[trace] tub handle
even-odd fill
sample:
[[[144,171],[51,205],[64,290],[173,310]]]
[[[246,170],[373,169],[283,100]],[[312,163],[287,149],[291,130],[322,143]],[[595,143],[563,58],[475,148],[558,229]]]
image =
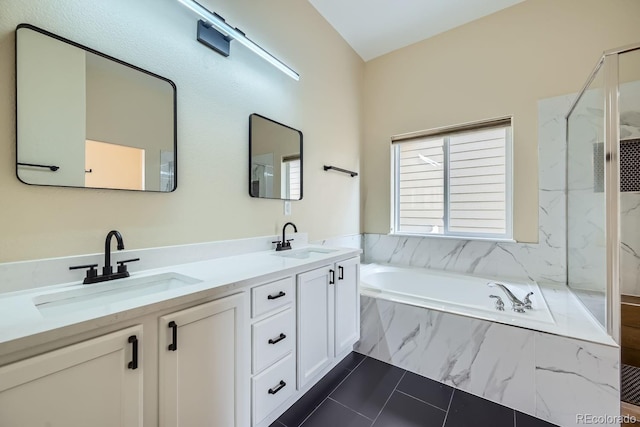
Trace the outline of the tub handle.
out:
[[[532,302],[530,298],[534,293],[533,292],[529,292],[525,297],[523,300],[524,307],[527,309],[532,309]]]
[[[496,295],[491,295],[488,297],[496,299],[495,308],[499,311],[504,311],[504,303],[500,297]]]

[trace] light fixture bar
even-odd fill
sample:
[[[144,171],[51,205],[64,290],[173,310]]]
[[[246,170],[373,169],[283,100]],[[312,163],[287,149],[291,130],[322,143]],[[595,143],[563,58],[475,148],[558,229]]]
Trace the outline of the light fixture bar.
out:
[[[299,80],[299,74],[251,40],[241,31],[231,26],[220,16],[210,11],[194,0],[177,0],[182,4],[203,18],[213,27],[227,36],[237,41],[295,80]]]

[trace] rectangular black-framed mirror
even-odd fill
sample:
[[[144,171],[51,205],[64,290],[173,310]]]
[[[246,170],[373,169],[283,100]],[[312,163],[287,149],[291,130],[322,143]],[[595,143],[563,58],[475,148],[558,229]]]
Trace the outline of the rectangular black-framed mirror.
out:
[[[303,133],[298,130],[258,114],[251,114],[249,118],[249,193],[250,197],[287,200],[301,200],[303,196]]]
[[[170,80],[29,24],[19,24],[16,30],[16,175],[21,182],[32,185],[111,189],[159,192],[171,192],[177,188],[176,85]]]

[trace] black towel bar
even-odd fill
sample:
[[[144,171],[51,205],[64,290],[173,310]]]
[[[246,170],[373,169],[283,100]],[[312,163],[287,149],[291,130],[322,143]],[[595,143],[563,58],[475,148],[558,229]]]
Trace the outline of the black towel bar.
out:
[[[48,165],[43,165],[27,163],[17,163],[18,165],[25,166],[35,167],[51,169],[49,170],[56,172],[59,168],[58,166]]]
[[[358,176],[358,173],[341,168],[333,166],[326,166],[325,164],[324,169],[326,171],[327,171],[331,169],[334,170],[348,174],[352,177]]]

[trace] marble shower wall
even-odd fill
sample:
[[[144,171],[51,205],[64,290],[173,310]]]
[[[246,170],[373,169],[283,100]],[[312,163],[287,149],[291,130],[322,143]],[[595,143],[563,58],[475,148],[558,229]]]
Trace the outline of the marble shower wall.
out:
[[[623,294],[640,296],[640,193],[634,192],[623,192],[620,197],[621,225],[621,290]],[[626,83],[620,86],[620,131],[622,139],[629,139],[640,138],[640,82]],[[640,172],[640,167],[633,169],[632,174],[636,175]],[[637,56],[638,52],[633,54]]]
[[[620,201],[621,221],[621,276],[621,283],[620,285],[622,294],[640,296],[640,193],[630,192],[621,193]]]
[[[566,123],[564,117],[575,96],[563,96],[538,101],[539,125],[539,240],[537,244],[450,239],[445,238],[366,234],[364,240],[365,261],[397,264],[451,271],[484,276],[535,280],[542,283],[566,284],[566,264],[565,173]]]
[[[617,415],[619,410],[619,350],[614,347],[591,343],[486,321],[369,297],[361,295],[361,339],[355,350],[372,357],[562,426],[577,426],[576,414],[583,413],[595,415]]]

